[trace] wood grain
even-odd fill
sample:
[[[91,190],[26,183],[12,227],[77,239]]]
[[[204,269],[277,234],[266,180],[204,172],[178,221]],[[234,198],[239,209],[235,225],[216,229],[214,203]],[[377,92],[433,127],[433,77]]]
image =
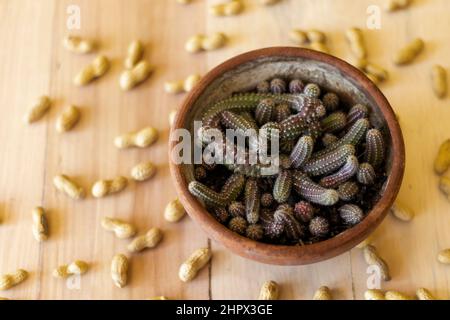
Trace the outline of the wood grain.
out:
[[[0,273],[7,273],[23,267],[31,272],[30,280],[0,296],[22,299],[142,299],[158,295],[189,299],[256,299],[261,284],[268,279],[278,281],[282,287],[281,297],[287,299],[307,299],[321,284],[333,288],[337,299],[363,298],[368,276],[361,252],[357,249],[325,262],[305,267],[273,267],[251,262],[231,254],[216,243],[209,243],[203,232],[188,219],[176,224],[169,224],[161,217],[165,204],[175,196],[167,166],[168,113],[179,105],[183,96],[170,96],[163,92],[163,81],[182,78],[193,72],[203,73],[228,58],[251,49],[269,46],[290,44],[287,33],[292,28],[318,28],[328,33],[330,50],[342,59],[352,58],[342,31],[351,26],[365,27],[367,6],[384,1],[316,0],[285,0],[276,6],[264,7],[254,0],[245,1],[246,9],[240,16],[219,18],[208,15],[207,6],[218,1],[195,0],[188,6],[179,5],[173,0],[39,0],[2,0],[0,4],[0,38],[2,42],[0,53],[0,136]],[[406,143],[407,169],[399,200],[414,209],[417,216],[411,223],[402,223],[389,216],[377,231],[375,244],[391,266],[393,280],[382,287],[412,293],[420,286],[426,287],[442,299],[449,299],[450,268],[436,263],[437,251],[450,245],[448,202],[437,190],[437,179],[432,172],[432,163],[439,144],[448,137],[449,98],[441,101],[435,98],[430,87],[429,76],[431,66],[437,62],[448,68],[450,52],[448,30],[450,3],[445,0],[416,0],[409,10],[392,14],[382,13],[382,29],[365,31],[371,60],[389,69],[392,78],[381,87],[399,115]],[[130,285],[124,289],[114,288],[109,274],[110,260],[114,254],[125,251],[127,243],[100,229],[100,218],[107,215],[133,221],[142,233],[154,225],[166,230],[165,239],[157,249],[132,256]],[[50,182],[55,174],[64,173],[75,177],[87,190],[97,179],[129,174],[131,167],[142,160],[153,160],[158,166],[158,175],[151,181],[132,185],[119,195],[99,200],[92,199],[76,202],[56,192]],[[66,26],[68,4],[80,5],[82,15],[81,30],[73,33],[100,40],[102,52],[112,59],[113,65],[107,75],[87,88],[73,87],[71,79],[79,69],[93,59],[94,55],[79,56],[66,52],[61,45],[62,37],[69,33]],[[128,42],[138,38],[146,43],[146,58],[158,67],[149,81],[130,93],[122,93],[117,84]],[[146,150],[117,151],[112,142],[116,135],[151,124],[162,132],[157,144]],[[196,248],[211,245],[214,255],[210,268],[203,270],[195,281],[184,285],[177,277],[178,265]],[[196,33],[209,33],[215,31],[224,31],[231,37],[228,46],[220,51],[191,55],[183,50],[185,39]],[[69,289],[65,282],[50,277],[53,268],[74,259],[84,259],[93,263],[91,270],[80,279],[80,289]],[[416,36],[426,39],[427,49],[412,66],[397,68],[391,62],[394,51]],[[51,237],[48,242],[37,244],[31,234],[31,208],[41,204],[49,210]],[[55,131],[55,118],[67,104],[78,104],[83,110],[82,120],[73,132],[61,135]],[[49,94],[56,102],[44,120],[32,126],[24,126],[22,116],[39,95]]]

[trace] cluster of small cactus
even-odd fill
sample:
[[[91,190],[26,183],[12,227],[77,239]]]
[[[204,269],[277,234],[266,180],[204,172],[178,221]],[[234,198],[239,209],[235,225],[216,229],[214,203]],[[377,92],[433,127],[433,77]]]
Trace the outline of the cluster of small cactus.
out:
[[[258,84],[254,92],[236,94],[211,106],[203,115],[203,126],[198,133],[200,141],[205,143],[204,133],[209,129],[215,129],[225,137],[225,129],[234,129],[237,135],[250,129],[273,138],[272,132],[278,132],[280,150],[278,171],[271,175],[264,175],[262,169],[267,166],[262,163],[251,164],[247,161],[231,164],[206,164],[196,165],[194,169],[195,180],[189,184],[189,191],[204,203],[213,216],[232,231],[254,240],[269,243],[293,245],[303,245],[328,239],[361,222],[379,198],[383,183],[386,179],[385,166],[385,139],[381,129],[374,128],[369,119],[370,110],[360,103],[348,108],[334,92],[325,92],[315,83],[305,83],[299,79],[293,79],[288,82],[283,79],[275,78]],[[243,156],[248,159],[248,149]]]

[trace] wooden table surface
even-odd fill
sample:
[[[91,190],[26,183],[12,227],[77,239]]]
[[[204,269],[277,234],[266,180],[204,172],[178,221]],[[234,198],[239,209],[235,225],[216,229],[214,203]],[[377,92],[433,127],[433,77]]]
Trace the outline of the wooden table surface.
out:
[[[435,62],[449,67],[450,45],[450,2],[446,0],[416,0],[409,10],[392,14],[381,12],[381,30],[366,30],[367,9],[370,4],[383,5],[382,0],[285,0],[273,7],[262,6],[255,0],[246,0],[246,10],[237,17],[216,18],[208,14],[208,6],[217,1],[194,0],[191,5],[180,5],[173,0],[1,0],[0,5],[0,218],[0,275],[21,268],[31,271],[29,279],[19,286],[0,295],[16,299],[143,299],[158,295],[182,299],[252,299],[257,297],[261,283],[270,279],[280,282],[282,299],[308,299],[320,285],[328,285],[338,299],[361,299],[367,287],[367,267],[358,248],[331,260],[313,265],[297,267],[269,266],[246,260],[228,252],[220,245],[212,241],[188,218],[175,225],[163,220],[162,212],[167,202],[176,196],[168,170],[167,144],[169,112],[177,108],[184,96],[172,96],[163,91],[163,81],[183,78],[193,72],[204,73],[226,59],[251,49],[277,45],[289,45],[288,33],[291,28],[316,28],[327,32],[332,53],[346,60],[352,57],[342,31],[351,26],[364,28],[371,60],[390,69],[390,80],[381,86],[400,118],[406,144],[407,168],[399,200],[415,210],[416,218],[408,224],[388,216],[376,233],[375,245],[391,267],[393,280],[382,284],[383,289],[397,289],[412,294],[419,287],[426,287],[443,300],[450,297],[450,268],[436,262],[436,255],[442,249],[450,246],[450,203],[439,193],[432,165],[439,144],[449,136],[450,98],[439,100],[434,97],[429,84],[429,69]],[[100,220],[104,215],[122,218],[136,224],[142,233],[155,225],[165,230],[165,239],[156,249],[132,256],[130,284],[124,289],[115,288],[110,277],[110,260],[115,253],[126,252],[126,242],[101,229]],[[143,160],[153,160],[158,166],[158,174],[152,181],[132,185],[124,192],[108,198],[74,201],[56,192],[52,184],[53,175],[63,173],[73,176],[87,189],[97,179],[129,174],[130,167]],[[77,34],[101,41],[101,51],[113,60],[112,68],[104,78],[85,88],[74,87],[71,80],[76,72],[94,57],[70,54],[61,46],[61,39],[68,34]],[[124,94],[118,87],[118,78],[128,42],[138,38],[146,43],[146,58],[158,67],[150,80],[135,90]],[[112,143],[115,136],[150,124],[161,131],[161,139],[149,149],[118,151]],[[209,245],[214,253],[212,261],[191,284],[182,283],[177,276],[179,265],[195,248]],[[184,51],[185,40],[193,34],[223,31],[231,38],[229,44],[221,50],[193,55]],[[426,50],[412,66],[397,68],[392,63],[392,55],[401,45],[418,36],[426,41]],[[53,267],[81,258],[93,264],[91,270],[74,285],[51,277]],[[39,204],[47,208],[51,230],[51,238],[42,244],[36,243],[31,232],[31,209]],[[82,107],[82,120],[71,133],[58,134],[55,129],[55,118],[68,103]],[[49,114],[41,121],[31,126],[25,126],[21,118],[38,96],[48,94],[55,102]],[[66,25],[68,5],[78,5],[81,10],[81,30],[69,31]]]

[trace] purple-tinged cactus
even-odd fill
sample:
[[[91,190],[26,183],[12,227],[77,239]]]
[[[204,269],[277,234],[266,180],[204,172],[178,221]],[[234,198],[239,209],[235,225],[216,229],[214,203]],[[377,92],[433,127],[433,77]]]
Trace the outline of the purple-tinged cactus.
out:
[[[277,139],[278,139],[280,134],[280,126],[278,123],[274,122],[269,122],[261,126],[261,127],[259,131],[260,136],[266,138],[269,142],[272,138]]]
[[[270,83],[270,91],[274,94],[282,94],[286,92],[286,82],[282,79],[278,78],[274,78]]]
[[[291,166],[294,168],[298,168],[303,165],[306,161],[308,161],[312,154],[314,147],[314,140],[309,136],[302,136],[298,141],[294,147],[290,155]]]
[[[335,188],[337,187],[351,178],[357,173],[359,166],[358,160],[356,156],[348,156],[346,161],[344,165],[336,172],[328,176],[322,178],[319,183],[322,186],[328,188]]]
[[[288,104],[284,103],[283,103],[275,106],[275,107],[272,114],[272,120],[279,123],[286,119],[292,115],[291,110],[291,109]]]
[[[356,205],[352,204],[346,204],[344,205],[338,209],[340,216],[345,223],[349,225],[355,225],[362,221],[364,218],[364,214],[360,207]]]
[[[230,111],[223,111],[221,114],[221,121],[222,123],[226,128],[233,129],[241,133],[245,133],[246,131],[251,129],[255,130],[259,129],[255,126],[255,124],[249,121],[242,116]]]
[[[315,183],[303,173],[299,171],[293,171],[293,186],[295,191],[305,199],[310,202],[324,206],[331,206],[335,204],[339,199],[337,191],[332,189],[327,189]]]
[[[374,183],[376,179],[376,174],[374,169],[372,165],[368,163],[361,163],[357,172],[357,178],[358,182],[364,185],[370,185]]]
[[[274,222],[284,225],[284,231],[287,237],[292,240],[300,240],[305,234],[305,229],[294,217],[292,208],[288,206],[279,206],[274,214]]]
[[[303,92],[305,86],[302,80],[298,79],[294,79],[290,81],[289,86],[289,92],[292,94],[299,94]]]
[[[280,135],[281,140],[293,140],[295,139],[299,136],[307,129],[308,129],[308,125],[304,119],[300,114],[295,114],[286,119],[279,123]]]
[[[241,193],[244,187],[245,183],[245,179],[244,175],[237,173],[233,173],[227,180],[223,186],[221,190],[221,194],[224,195],[229,203],[236,200],[237,198]]]
[[[361,104],[355,104],[349,111],[347,115],[347,122],[348,126],[352,126],[356,121],[360,119],[367,118],[369,114],[369,111],[367,107]]]
[[[258,84],[256,88],[256,89],[258,93],[270,93],[270,83],[267,81],[263,81],[259,83]]]
[[[322,102],[324,106],[328,112],[332,112],[336,110],[339,106],[339,98],[337,94],[330,92],[328,93],[326,93],[322,98]]]
[[[383,163],[385,155],[385,145],[384,140],[382,134],[378,129],[372,129],[367,132],[366,137],[366,147],[365,160],[369,163],[375,168],[379,167]]]
[[[251,224],[247,227],[246,232],[246,237],[247,237],[253,240],[258,241],[262,239],[264,235],[264,231],[262,226],[259,224]]]
[[[228,200],[226,196],[214,191],[205,185],[197,181],[193,181],[189,183],[188,188],[191,194],[203,201],[208,205],[215,207],[224,207],[228,204]]]
[[[246,231],[248,224],[246,220],[244,218],[240,217],[235,217],[230,220],[228,225],[229,229],[236,233],[241,234],[239,235],[244,235]]]
[[[298,220],[307,223],[314,217],[315,211],[314,207],[308,202],[304,201],[300,201],[295,205],[294,210],[294,214],[297,219]]]
[[[260,197],[261,197],[257,180],[255,179],[248,179],[245,186],[245,197],[246,213],[247,221],[252,224],[257,223],[259,219],[260,203]]]
[[[355,198],[358,193],[359,193],[360,189],[357,183],[353,181],[349,181],[340,185],[338,188],[339,199],[343,201],[350,201]]]
[[[264,99],[259,102],[256,108],[255,113],[255,118],[257,122],[259,125],[263,125],[271,120],[275,107],[275,104],[273,99],[267,98],[269,99]]]
[[[239,216],[245,218],[246,216],[246,209],[245,205],[241,202],[237,201],[234,201],[230,203],[228,207],[228,211],[232,217],[237,217]]]
[[[321,125],[323,132],[331,133],[335,133],[340,131],[346,127],[347,121],[345,113],[338,111],[340,112],[335,112],[329,115],[321,121]]]
[[[227,223],[230,217],[230,215],[228,211],[225,208],[221,207],[217,207],[219,208],[215,208],[212,210],[213,214],[217,221],[223,224]]]
[[[322,237],[327,236],[330,231],[330,227],[329,222],[326,218],[320,216],[316,217],[315,217],[310,221],[309,226],[309,231],[313,236],[318,237]]]
[[[273,196],[275,200],[279,203],[285,203],[288,199],[291,193],[292,183],[292,179],[291,172],[288,170],[281,170],[281,171],[278,175],[275,181],[273,192]]]
[[[272,221],[268,223],[263,225],[264,231],[265,236],[266,236],[270,239],[278,239],[283,233],[285,229],[285,225],[272,219]]]
[[[322,137],[322,143],[325,148],[327,148],[338,141],[339,140],[338,137],[330,133],[325,133]]]
[[[321,91],[320,87],[317,84],[313,83],[308,83],[304,88],[303,93],[308,96],[314,98],[319,98]]]
[[[346,144],[328,152],[317,156],[313,154],[313,155],[302,167],[303,171],[309,175],[313,176],[324,175],[329,174],[344,165],[348,157],[355,154],[355,147],[349,144]]]

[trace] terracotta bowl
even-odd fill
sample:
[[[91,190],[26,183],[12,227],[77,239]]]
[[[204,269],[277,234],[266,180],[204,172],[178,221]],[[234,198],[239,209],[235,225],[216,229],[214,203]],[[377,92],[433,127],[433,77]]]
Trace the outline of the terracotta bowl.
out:
[[[239,55],[221,64],[208,73],[186,98],[176,118],[172,129],[182,128],[189,129],[193,137],[193,120],[201,120],[201,115],[208,106],[236,92],[252,90],[261,81],[275,77],[282,77],[287,79],[298,78],[319,84],[323,88],[337,93],[345,103],[350,105],[361,103],[371,108],[371,121],[385,133],[388,146],[386,170],[389,176],[381,191],[381,198],[361,223],[328,240],[304,246],[288,246],[268,244],[254,241],[232,232],[213,218],[196,198],[189,193],[188,185],[193,179],[193,165],[184,164],[178,165],[171,162],[170,169],[179,198],[190,216],[209,236],[233,252],[244,257],[264,263],[283,265],[297,265],[308,264],[332,258],[349,250],[362,241],[375,230],[384,218],[396,197],[402,181],[405,163],[404,143],[398,121],[389,103],[377,87],[360,71],[344,61],[329,55],[306,49],[290,47],[273,47],[253,51]],[[178,141],[170,141],[169,151],[176,145]]]

